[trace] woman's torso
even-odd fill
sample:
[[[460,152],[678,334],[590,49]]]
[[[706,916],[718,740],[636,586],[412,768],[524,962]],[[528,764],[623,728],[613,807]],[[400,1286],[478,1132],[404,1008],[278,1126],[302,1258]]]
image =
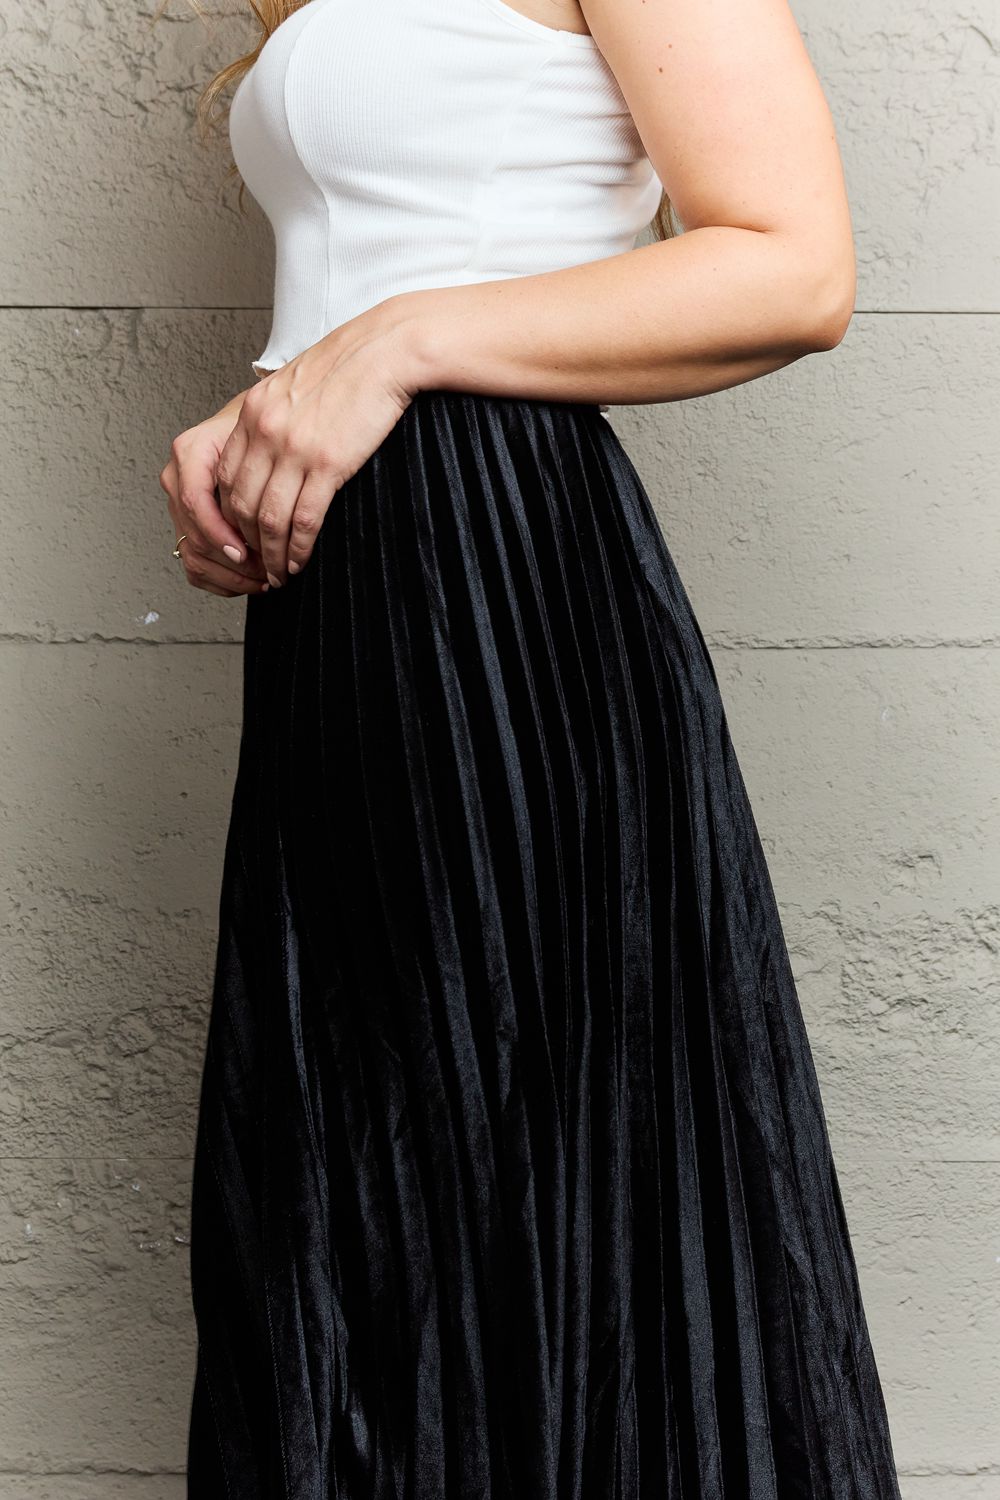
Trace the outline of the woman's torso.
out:
[[[310,0],[273,33],[234,97],[230,118],[232,152],[245,182],[272,222],[276,247],[274,314],[268,346],[253,364],[257,373],[278,367],[349,318],[396,292],[543,272],[629,250],[655,211],[662,191],[613,74],[590,34],[550,28],[497,0]]]

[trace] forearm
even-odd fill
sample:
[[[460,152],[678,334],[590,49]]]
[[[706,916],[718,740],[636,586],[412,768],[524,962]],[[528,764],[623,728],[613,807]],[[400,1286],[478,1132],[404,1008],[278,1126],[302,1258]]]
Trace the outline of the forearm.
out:
[[[670,401],[712,392],[767,374],[808,353],[835,346],[846,327],[853,304],[853,267],[829,265],[779,234],[739,228],[705,227],[598,261],[535,275],[405,293],[389,300],[412,365],[415,388],[447,388],[504,395],[623,404]]]

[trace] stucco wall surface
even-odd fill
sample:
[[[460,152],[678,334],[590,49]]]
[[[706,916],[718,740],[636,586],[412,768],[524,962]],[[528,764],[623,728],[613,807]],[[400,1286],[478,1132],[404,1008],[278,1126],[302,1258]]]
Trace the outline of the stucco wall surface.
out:
[[[206,29],[176,1],[154,26],[151,7],[100,0],[0,0],[0,417],[4,584],[0,594],[0,751],[2,994],[0,1005],[0,1500],[180,1500],[194,1335],[187,1290],[187,1210],[197,1082],[205,1031],[222,847],[239,735],[241,604],[190,590],[169,551],[174,537],[156,479],[171,437],[245,385],[270,321],[271,235],[256,208],[243,219],[223,178],[225,155],[198,147],[191,119],[198,82],[250,38],[250,27],[218,13]],[[817,1060],[908,1500],[1000,1500],[1000,626],[997,613],[1000,332],[1000,18],[993,0],[899,7],[893,0],[796,1],[795,10],[834,109],[855,214],[860,270],[858,310],[844,343],[763,380],[692,402],[615,410],[612,419],[643,476],[712,650],[779,900]]]

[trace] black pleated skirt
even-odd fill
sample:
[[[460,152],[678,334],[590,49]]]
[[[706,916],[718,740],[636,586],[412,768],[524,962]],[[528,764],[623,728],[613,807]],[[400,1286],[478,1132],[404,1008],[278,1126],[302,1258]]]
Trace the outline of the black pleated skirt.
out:
[[[191,1219],[191,1287],[199,1337],[187,1452],[191,1500],[899,1500],[890,1436],[816,1075],[767,868],[705,642],[640,479],[612,427],[595,405],[425,390],[329,507],[312,560],[282,589],[246,600],[243,727],[222,880],[217,958],[197,1125]]]

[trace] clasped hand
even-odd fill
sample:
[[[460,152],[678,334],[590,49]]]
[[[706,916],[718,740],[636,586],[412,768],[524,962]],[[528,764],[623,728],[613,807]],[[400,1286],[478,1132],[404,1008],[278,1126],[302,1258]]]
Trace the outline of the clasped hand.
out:
[[[180,550],[188,579],[194,586],[229,598],[280,586],[307,564],[331,499],[371,455],[399,419],[419,387],[416,358],[409,346],[404,298],[392,298],[344,324],[261,381],[214,416],[178,436],[160,478],[177,535],[187,534]]]

